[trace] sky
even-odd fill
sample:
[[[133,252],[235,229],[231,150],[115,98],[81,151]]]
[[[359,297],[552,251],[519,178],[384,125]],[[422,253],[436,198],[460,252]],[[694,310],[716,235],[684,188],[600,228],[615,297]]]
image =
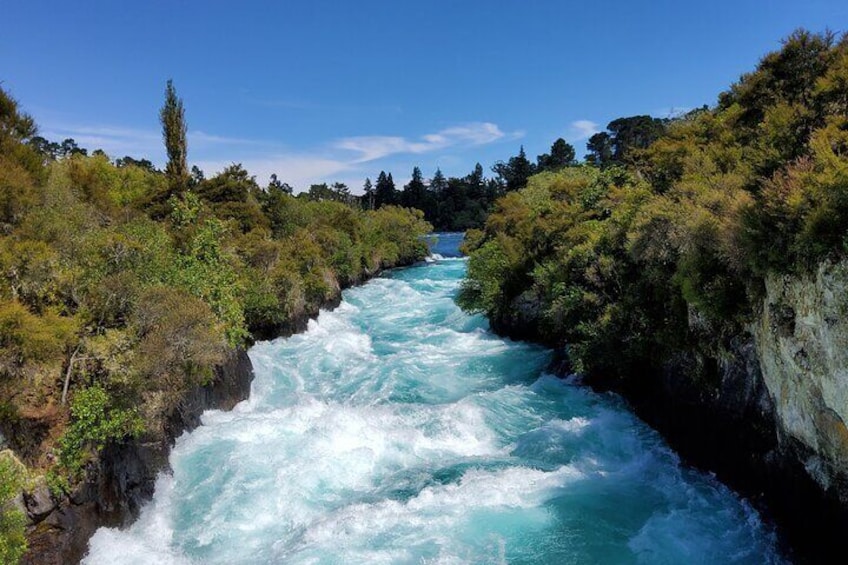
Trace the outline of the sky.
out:
[[[848,2],[842,0],[582,1],[561,0],[285,1],[146,0],[137,2],[0,0],[0,82],[38,122],[41,135],[57,142],[69,137],[90,150],[101,148],[113,157],[148,158],[161,167],[166,161],[158,116],[169,77],[185,104],[190,165],[199,165],[209,176],[233,163],[241,163],[264,185],[272,173],[301,191],[318,182],[344,182],[358,193],[366,176],[373,180],[382,169],[392,173],[400,188],[416,165],[430,178],[438,166],[448,176],[465,176],[478,161],[486,169],[524,149],[532,160],[562,136],[583,156],[587,138],[617,117],[644,114],[665,117],[716,101],[717,96],[797,28],[848,32]]]

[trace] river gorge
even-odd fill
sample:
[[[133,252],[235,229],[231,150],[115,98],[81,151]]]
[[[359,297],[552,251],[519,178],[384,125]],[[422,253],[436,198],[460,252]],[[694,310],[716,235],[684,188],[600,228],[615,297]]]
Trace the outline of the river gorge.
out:
[[[709,475],[683,465],[676,454],[614,394],[598,394],[572,380],[558,378],[545,372],[552,355],[546,348],[502,338],[490,332],[485,318],[464,314],[453,301],[467,264],[455,254],[456,236],[446,236],[428,263],[391,272],[358,288],[346,289],[341,306],[321,313],[302,334],[256,344],[249,352],[256,374],[250,398],[228,412],[210,411],[203,415],[203,425],[179,438],[169,460],[173,472],[160,475],[154,496],[131,527],[124,530],[102,528],[93,536],[85,563],[601,563],[782,563],[775,533],[748,503]]]

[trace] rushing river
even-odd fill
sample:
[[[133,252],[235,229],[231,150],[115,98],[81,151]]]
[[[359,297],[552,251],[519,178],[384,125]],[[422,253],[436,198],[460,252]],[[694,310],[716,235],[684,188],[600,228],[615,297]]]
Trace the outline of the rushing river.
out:
[[[778,562],[775,537],[749,505],[711,477],[682,466],[674,453],[615,396],[598,394],[544,373],[550,352],[539,347],[502,339],[489,332],[484,318],[463,314],[452,301],[466,267],[463,259],[447,258],[395,272],[344,293],[344,301],[334,312],[323,312],[304,334],[255,345],[249,352],[257,373],[250,399],[229,412],[207,412],[201,427],[179,439],[171,457],[173,474],[159,477],[154,498],[128,530],[100,529],[94,537],[86,564],[247,563],[758,563]],[[455,248],[455,237],[446,237],[437,250]]]

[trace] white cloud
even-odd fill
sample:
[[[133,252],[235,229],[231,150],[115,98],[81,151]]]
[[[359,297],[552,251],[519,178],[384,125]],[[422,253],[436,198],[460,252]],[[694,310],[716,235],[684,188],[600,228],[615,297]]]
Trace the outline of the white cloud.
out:
[[[593,135],[601,131],[598,126],[598,124],[590,120],[583,119],[572,122],[570,126],[570,138],[576,141],[587,139]]]
[[[273,173],[298,190],[304,190],[314,183],[331,182],[341,178],[349,179],[347,183],[355,191],[361,187],[362,181],[369,171],[363,165],[392,155],[411,154],[417,155],[453,148],[480,146],[502,140],[520,138],[524,132],[504,133],[497,124],[489,122],[474,122],[447,128],[412,139],[400,136],[358,136],[338,139],[316,147],[310,151],[294,153],[283,150],[280,144],[264,140],[255,140],[217,135],[198,130],[188,131],[189,160],[191,165],[198,165],[209,177],[236,162],[241,164],[263,185]],[[136,158],[148,158],[158,166],[164,166],[165,154],[160,131],[110,126],[80,126],[64,124],[53,124],[45,129],[41,135],[56,142],[71,137],[81,146],[90,150],[101,149],[114,158],[130,155]],[[403,183],[396,178],[396,182],[400,187]]]
[[[61,141],[67,138],[73,138],[78,145],[91,151],[101,149],[114,158],[126,155],[149,158],[157,162],[165,156],[161,131],[109,126],[79,126],[71,124],[51,124],[41,132],[42,136],[52,141]],[[211,134],[198,130],[194,130],[187,133],[189,149],[202,149],[212,146],[269,146],[267,142]]]
[[[42,129],[40,135],[52,141],[60,142],[68,137],[75,140],[79,146],[90,150],[101,149],[113,157],[122,157],[126,155],[141,157],[154,158],[164,154],[161,139],[161,134],[152,131],[122,127],[106,126],[80,126],[64,124],[50,124]]]
[[[420,154],[439,150],[458,145],[481,145],[491,143],[502,139],[508,136],[496,124],[488,122],[478,122],[447,128],[431,134],[426,134],[415,140],[397,136],[361,136],[345,138],[337,141],[333,146],[338,149],[355,152],[359,154],[352,162],[363,163],[399,153]],[[517,134],[510,134],[511,138]]]
[[[306,154],[298,155],[286,154],[261,158],[238,160],[250,174],[255,176],[260,185],[266,183],[272,174],[276,174],[280,180],[287,183],[300,190],[306,190],[311,184],[328,181],[330,177],[353,169],[353,164],[335,159]],[[205,172],[207,177],[215,174],[232,165],[234,161],[212,160],[202,160],[193,162]]]

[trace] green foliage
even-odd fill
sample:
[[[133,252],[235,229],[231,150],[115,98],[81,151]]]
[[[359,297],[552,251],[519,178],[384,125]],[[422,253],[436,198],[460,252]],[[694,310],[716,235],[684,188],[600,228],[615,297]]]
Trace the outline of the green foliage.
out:
[[[587,162],[603,167],[633,163],[638,159],[641,150],[646,149],[664,134],[667,121],[645,115],[615,119],[607,125],[607,131],[594,134],[588,141],[587,146],[589,153],[586,157]]]
[[[177,96],[172,80],[168,79],[166,86],[166,100],[160,111],[160,120],[163,130],[163,137],[168,158],[165,172],[173,188],[178,191],[188,185],[187,146],[186,135],[187,131],[182,100]]]
[[[575,164],[575,149],[563,139],[559,137],[552,145],[550,153],[537,156],[537,162],[536,169],[538,172],[549,171],[555,171],[564,167]]]
[[[35,363],[48,362],[63,354],[72,342],[78,329],[75,320],[58,315],[49,309],[39,316],[32,313],[17,300],[0,301],[0,349],[3,359],[0,363],[0,374],[17,375],[27,363]]]
[[[212,368],[223,361],[225,354],[225,331],[207,303],[179,289],[168,287],[153,287],[144,292],[140,297],[131,317],[130,325],[139,340],[135,365],[142,378],[146,380],[145,388],[169,392],[169,398],[178,399],[180,393],[192,386],[205,384],[212,378]]]
[[[683,344],[696,345],[707,327],[714,341],[738,333],[751,314],[766,272],[808,270],[824,259],[843,259],[848,253],[848,101],[843,87],[848,83],[848,41],[799,31],[788,38],[779,52],[766,55],[755,72],[746,75],[721,98],[716,109],[699,109],[669,122],[642,116],[618,119],[589,141],[590,161],[603,169],[575,168],[530,177],[526,188],[498,200],[483,232],[469,232],[466,247],[470,254],[468,277],[459,296],[461,306],[485,313],[500,327],[567,348],[576,368],[595,374],[624,375],[635,366],[657,367]]]
[[[108,443],[142,433],[159,434],[190,388],[208,384],[233,348],[292,329],[338,295],[340,289],[384,269],[422,259],[428,251],[421,237],[431,229],[420,212],[389,205],[366,213],[342,183],[321,187],[310,196],[293,197],[289,187],[275,178],[264,191],[241,165],[234,165],[208,180],[197,168],[187,175],[184,110],[169,81],[161,116],[169,163],[164,176],[145,159],[122,158],[113,163],[99,150],[90,156],[71,139],[58,143],[35,137],[33,120],[18,111],[17,103],[0,89],[0,304],[0,393],[5,398],[0,425],[13,433],[21,418],[47,411],[56,424],[47,437],[58,437],[64,418],[53,415],[66,387],[72,400],[70,424],[58,444],[58,464],[48,475],[54,492],[66,492],[79,476],[88,457]],[[36,452],[37,464],[46,466],[48,457]]]
[[[0,563],[9,564],[18,563],[27,549],[25,534],[26,517],[22,511],[13,505],[13,499],[20,494],[23,488],[26,471],[24,467],[8,450],[0,451]]]
[[[137,410],[118,407],[106,389],[98,385],[94,385],[81,390],[75,394],[71,404],[71,423],[59,441],[58,463],[70,478],[77,478],[91,451],[100,451],[110,442],[140,435],[144,428],[143,422]]]

